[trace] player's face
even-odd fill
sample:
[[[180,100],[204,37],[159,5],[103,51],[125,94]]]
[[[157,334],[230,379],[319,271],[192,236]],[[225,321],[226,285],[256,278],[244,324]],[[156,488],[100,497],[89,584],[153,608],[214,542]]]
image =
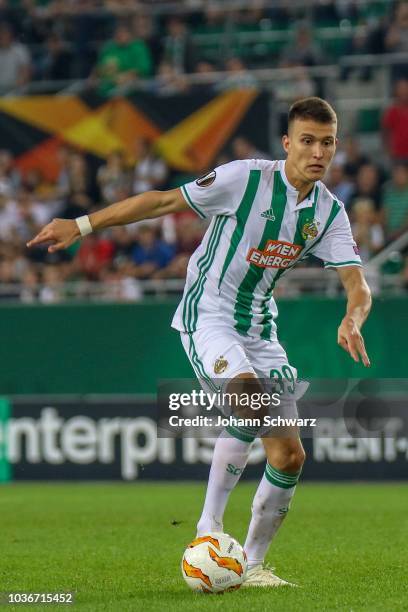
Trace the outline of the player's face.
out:
[[[326,172],[335,154],[337,138],[336,140],[337,124],[330,123],[326,124],[318,123],[312,120],[305,120],[295,119],[291,124],[288,135],[283,137],[283,145],[287,155],[287,162],[292,172],[299,180],[307,182],[313,182],[322,179]]]

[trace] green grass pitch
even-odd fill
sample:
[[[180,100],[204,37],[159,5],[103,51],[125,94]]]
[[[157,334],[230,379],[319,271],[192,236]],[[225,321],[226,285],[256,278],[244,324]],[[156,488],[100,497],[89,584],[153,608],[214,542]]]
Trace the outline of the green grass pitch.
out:
[[[74,609],[125,611],[222,610],[289,611],[391,611],[408,610],[407,550],[408,534],[408,486],[401,484],[303,484],[299,486],[291,510],[268,555],[278,574],[302,586],[298,588],[240,590],[222,595],[201,595],[189,591],[180,574],[180,559],[185,546],[195,536],[195,524],[201,508],[205,484],[178,483],[94,484],[21,484],[0,486],[1,546],[0,591],[59,592],[72,590],[77,594]],[[257,483],[241,483],[232,494],[225,518],[225,530],[243,542],[250,513],[250,505]],[[49,610],[56,606],[31,606],[30,610]],[[3,609],[23,609],[22,605]]]

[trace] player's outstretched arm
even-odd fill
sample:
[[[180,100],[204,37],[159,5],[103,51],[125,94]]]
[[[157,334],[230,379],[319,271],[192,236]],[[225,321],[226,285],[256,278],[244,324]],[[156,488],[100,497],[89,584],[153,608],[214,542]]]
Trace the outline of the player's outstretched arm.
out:
[[[370,367],[370,361],[365,348],[363,337],[360,330],[369,313],[371,306],[371,293],[363,274],[362,268],[354,266],[339,268],[337,270],[339,274],[347,295],[347,309],[346,314],[341,323],[338,330],[338,344],[351,355],[352,358],[357,362],[361,360],[366,367]]]
[[[95,231],[114,226],[127,224],[145,219],[154,218],[189,209],[189,208],[179,188],[167,191],[152,191],[132,197],[116,203],[90,214],[86,223],[90,223],[90,231]],[[42,228],[40,232],[31,240],[27,243],[27,247],[32,247],[40,244],[51,243],[48,249],[49,253],[68,247],[81,237],[80,228],[76,220],[62,219],[56,218]]]

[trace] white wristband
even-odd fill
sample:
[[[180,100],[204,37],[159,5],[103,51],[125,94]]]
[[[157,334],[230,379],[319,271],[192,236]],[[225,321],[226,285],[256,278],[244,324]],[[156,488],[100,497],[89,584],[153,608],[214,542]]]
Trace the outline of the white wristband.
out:
[[[88,214],[75,219],[76,222],[78,226],[81,236],[85,236],[89,234],[93,231]]]

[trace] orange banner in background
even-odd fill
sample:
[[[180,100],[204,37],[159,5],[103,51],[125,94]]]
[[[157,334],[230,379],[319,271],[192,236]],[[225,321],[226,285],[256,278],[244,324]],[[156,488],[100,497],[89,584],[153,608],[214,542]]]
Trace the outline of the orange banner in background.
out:
[[[91,107],[79,97],[70,95],[64,96],[34,96],[0,99],[0,112],[3,117],[3,126],[7,126],[9,116],[13,121],[13,134],[17,132],[28,145],[26,150],[16,155],[16,164],[24,172],[31,169],[39,169],[47,180],[54,180],[58,173],[58,149],[63,142],[104,160],[113,151],[121,150],[131,162],[135,160],[135,143],[139,137],[154,142],[157,150],[172,169],[180,171],[199,173],[210,167],[233,135],[258,95],[257,91],[251,89],[224,92],[216,96],[166,129],[161,128],[149,114],[149,104],[143,103],[139,109],[137,101],[119,98]],[[6,137],[3,147],[13,149],[13,142],[8,145]],[[160,108],[154,108],[153,116],[160,115]],[[157,100],[152,95],[152,109]],[[177,104],[177,99],[172,98],[171,104]],[[162,111],[165,101],[160,99]],[[171,115],[170,105],[167,114]]]

